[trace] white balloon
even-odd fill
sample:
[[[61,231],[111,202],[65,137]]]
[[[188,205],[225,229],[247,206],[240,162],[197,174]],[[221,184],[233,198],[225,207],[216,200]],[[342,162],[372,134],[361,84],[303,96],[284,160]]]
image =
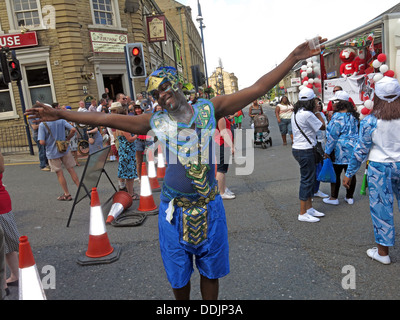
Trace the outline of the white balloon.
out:
[[[389,68],[386,64],[382,64],[379,69],[382,74],[383,72],[383,74],[387,72],[389,69]]]
[[[308,62],[307,65],[308,68],[311,68],[313,66],[312,62]]]
[[[321,72],[320,67],[315,67],[314,69],[314,73],[318,75],[320,75]]]
[[[309,74],[313,73],[313,69],[312,68],[308,68],[307,70],[307,74]]]
[[[374,104],[372,100],[368,100],[364,102],[364,105],[366,108],[371,110],[373,108]]]
[[[307,76],[307,72],[302,72],[301,75],[302,78],[305,78]]]
[[[372,65],[374,65],[372,66],[376,69],[378,68],[383,64],[377,60],[374,60]]]
[[[379,81],[383,78],[383,74],[379,73],[377,73],[373,78],[373,79],[375,83]]]
[[[306,86],[310,83],[308,81],[304,81],[303,84],[303,86]]]
[[[314,78],[313,80],[312,78],[308,80],[309,85],[310,84],[313,84],[314,82]]]
[[[306,71],[307,70],[307,66],[305,65],[304,64],[301,68],[301,70]]]

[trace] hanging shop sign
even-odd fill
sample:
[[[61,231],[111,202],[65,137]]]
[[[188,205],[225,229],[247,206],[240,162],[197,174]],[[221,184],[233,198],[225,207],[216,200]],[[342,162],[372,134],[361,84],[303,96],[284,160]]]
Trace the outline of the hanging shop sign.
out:
[[[153,42],[167,41],[166,32],[166,20],[164,15],[156,15],[154,16],[150,16],[146,17],[147,25],[148,40],[150,43]]]
[[[8,34],[0,35],[0,47],[8,47],[11,49],[16,49],[26,47],[37,46],[38,42],[37,35],[35,31],[34,31],[29,32],[16,34]]]
[[[114,33],[106,32],[96,32],[90,31],[90,36],[92,44],[93,52],[98,53],[124,53],[124,48],[128,42],[128,38],[127,34]]]

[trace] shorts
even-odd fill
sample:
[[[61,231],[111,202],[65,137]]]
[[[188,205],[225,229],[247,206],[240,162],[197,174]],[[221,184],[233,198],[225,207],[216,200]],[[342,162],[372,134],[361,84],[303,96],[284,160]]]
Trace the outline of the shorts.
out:
[[[243,115],[241,115],[237,117],[234,117],[235,124],[237,124],[242,123]]]
[[[5,253],[7,254],[13,252],[18,252],[19,250],[19,237],[20,237],[18,229],[16,224],[14,215],[12,211],[9,212],[4,214],[0,214],[0,224],[4,232],[5,248]]]
[[[183,208],[175,205],[175,210],[170,224],[166,219],[166,213],[169,203],[165,201],[161,201],[159,211],[159,238],[161,254],[168,280],[174,289],[182,288],[188,283],[194,270],[193,265],[193,256],[195,259],[196,265],[201,275],[209,279],[218,279],[228,274],[230,270],[229,263],[229,250],[227,228],[225,213],[221,196],[217,195],[214,200],[207,203],[207,220],[206,239],[202,241],[199,245],[190,244],[184,240],[183,231]]]
[[[281,122],[277,125],[279,125],[279,130],[280,128],[281,135],[285,135],[287,134],[292,135],[292,132],[291,119],[281,119]]]
[[[217,165],[217,172],[222,173],[226,173],[228,172],[229,164],[229,159],[227,160],[225,164],[225,154],[224,156],[225,150],[230,150],[230,148],[223,145],[221,145],[219,149],[220,149],[220,160],[218,164]]]
[[[150,146],[154,143],[153,141],[149,141],[141,139],[136,139],[135,142],[136,151],[141,151],[141,152],[145,151],[146,148]]]
[[[51,172],[57,172],[62,170],[62,163],[67,170],[76,166],[76,163],[71,153],[71,152],[68,151],[65,155],[60,158],[52,159],[48,159],[49,165],[51,169]]]

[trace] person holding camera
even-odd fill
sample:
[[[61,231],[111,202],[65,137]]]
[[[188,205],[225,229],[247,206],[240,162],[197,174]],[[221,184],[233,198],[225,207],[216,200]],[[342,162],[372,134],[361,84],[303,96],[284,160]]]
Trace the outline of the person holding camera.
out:
[[[65,179],[62,166],[66,168],[76,186],[79,186],[79,179],[74,169],[76,162],[70,151],[69,146],[65,152],[60,152],[57,147],[56,141],[62,141],[69,140],[76,134],[76,130],[70,123],[63,119],[53,121],[43,122],[39,124],[38,133],[38,139],[40,144],[46,146],[46,154],[51,171],[56,173],[58,181],[64,193],[56,199],[60,201],[71,201],[72,197],[69,191],[66,179]],[[65,133],[66,129],[69,133],[66,138]]]

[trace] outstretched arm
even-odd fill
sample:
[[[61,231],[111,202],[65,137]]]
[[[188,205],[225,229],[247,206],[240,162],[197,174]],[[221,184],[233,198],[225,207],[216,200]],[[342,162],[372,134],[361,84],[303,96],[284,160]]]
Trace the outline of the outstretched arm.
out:
[[[304,42],[291,52],[285,60],[273,70],[263,76],[251,86],[241,90],[231,95],[219,96],[213,98],[212,101],[214,105],[217,119],[230,114],[233,114],[237,111],[245,107],[250,103],[263,95],[276,85],[291,69],[297,62],[305,59],[319,53],[319,51],[312,51],[309,47],[308,42]],[[320,37],[319,41],[322,43],[327,40]],[[324,48],[323,44],[320,48]]]
[[[93,126],[102,126],[109,127],[137,134],[147,134],[150,129],[150,122],[151,114],[146,114],[135,116],[131,116],[116,114],[108,114],[101,112],[81,112],[67,111],[56,109],[41,103],[37,102],[33,108],[27,110],[25,114],[32,118],[40,118],[40,121],[54,121],[60,119],[64,119],[71,122],[86,124]]]

